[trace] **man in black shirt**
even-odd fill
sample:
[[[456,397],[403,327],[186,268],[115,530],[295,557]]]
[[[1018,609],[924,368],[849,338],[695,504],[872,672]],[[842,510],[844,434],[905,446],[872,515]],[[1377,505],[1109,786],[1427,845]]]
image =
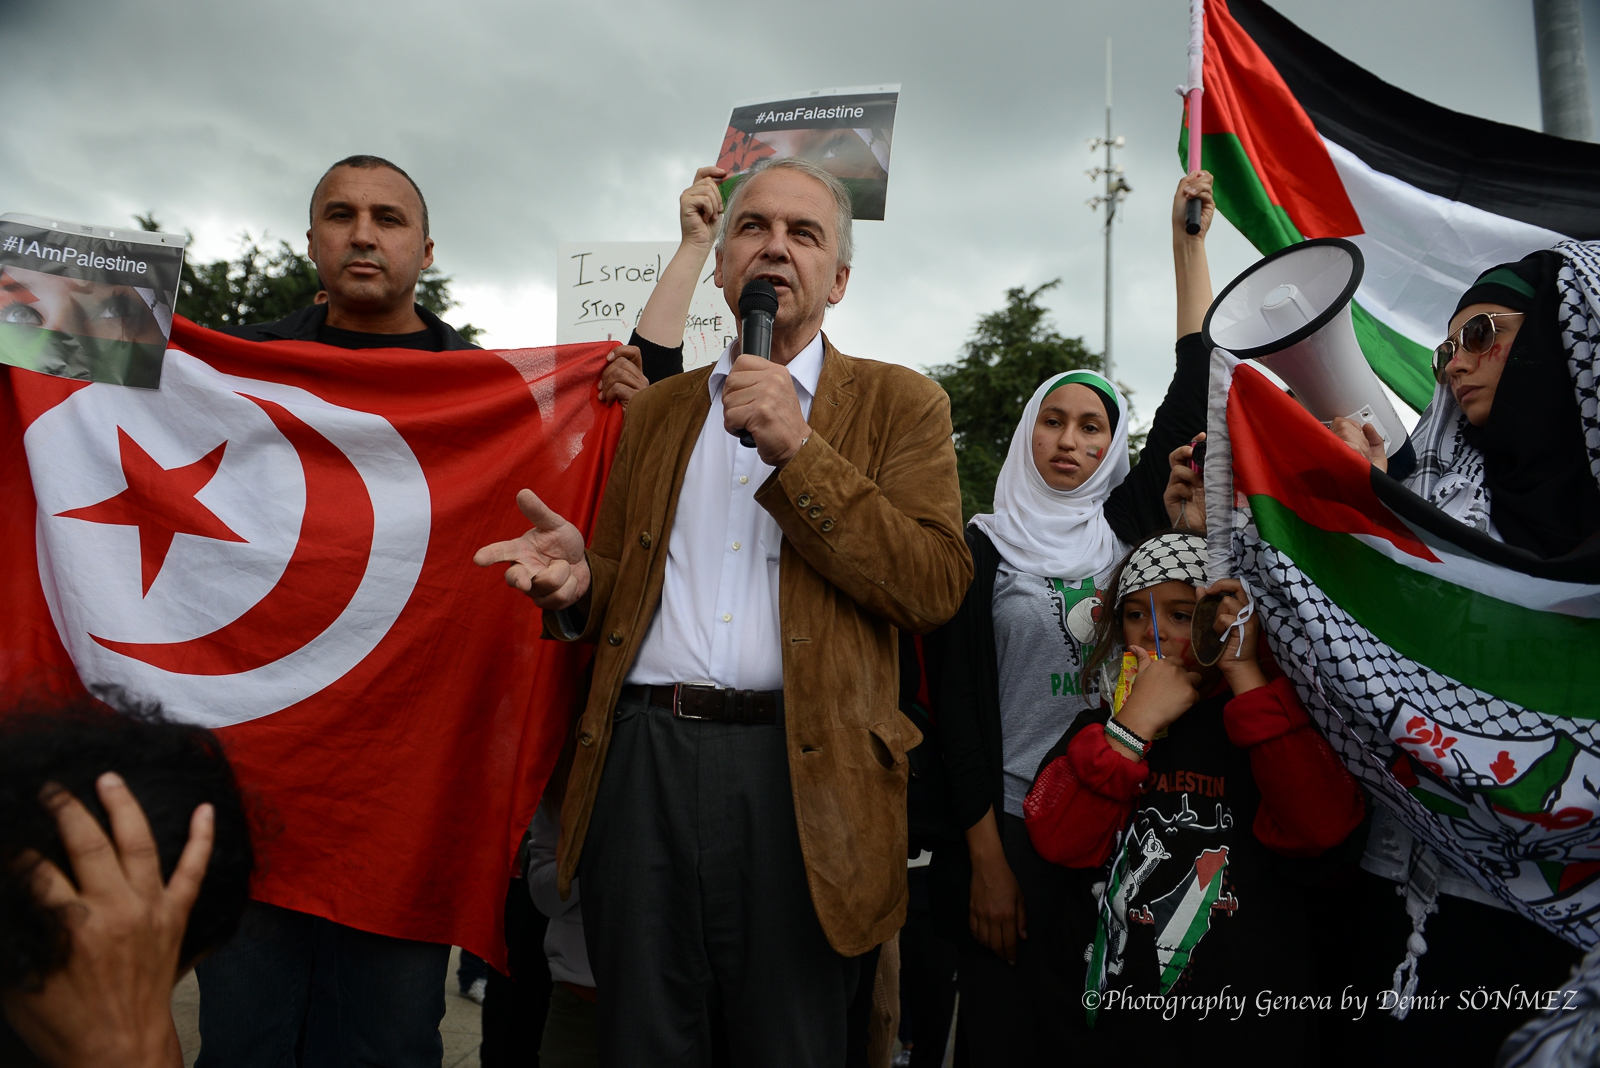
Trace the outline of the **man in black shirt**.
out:
[[[373,1064],[393,1068],[438,1068],[443,1046],[438,1027],[444,1013],[444,985],[450,947],[367,932],[305,913],[251,901],[236,937],[199,965],[201,1053],[196,1068],[277,1068],[289,1064]],[[315,264],[328,299],[270,323],[226,328],[223,332],[252,341],[310,340],[347,349],[386,348],[446,351],[476,348],[415,300],[416,284],[434,256],[425,201],[414,181],[393,162],[361,154],[335,163],[318,182],[311,199],[308,254]],[[624,404],[647,383],[643,359],[637,347],[618,347],[600,378],[601,398]],[[652,380],[681,369],[681,348],[676,367],[650,366]]]

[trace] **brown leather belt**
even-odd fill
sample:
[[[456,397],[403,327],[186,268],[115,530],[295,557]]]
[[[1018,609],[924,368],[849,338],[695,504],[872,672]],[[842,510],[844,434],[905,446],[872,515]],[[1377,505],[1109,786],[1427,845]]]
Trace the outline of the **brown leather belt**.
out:
[[[705,685],[678,684],[649,686],[631,685],[623,686],[622,697],[633,699],[644,697],[649,705],[671,711],[676,718],[752,724],[776,724],[782,722],[783,704],[783,691],[761,691],[728,689]]]

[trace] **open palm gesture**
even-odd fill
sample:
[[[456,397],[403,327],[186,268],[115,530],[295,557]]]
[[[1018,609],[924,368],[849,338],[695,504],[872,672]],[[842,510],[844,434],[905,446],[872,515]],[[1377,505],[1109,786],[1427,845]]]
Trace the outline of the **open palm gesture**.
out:
[[[542,610],[561,610],[576,604],[589,591],[590,573],[585,557],[583,537],[576,527],[546,506],[531,490],[522,489],[517,496],[518,507],[533,526],[517,539],[489,544],[474,554],[474,563],[481,567],[509,562],[504,578],[507,584],[529,595]]]

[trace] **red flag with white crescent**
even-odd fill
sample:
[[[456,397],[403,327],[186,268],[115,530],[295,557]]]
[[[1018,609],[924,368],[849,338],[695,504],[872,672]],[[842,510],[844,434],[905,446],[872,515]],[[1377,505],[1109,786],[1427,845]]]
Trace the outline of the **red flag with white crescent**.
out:
[[[526,529],[513,495],[526,486],[588,534],[621,429],[622,408],[600,403],[596,384],[612,342],[504,351],[341,350],[308,342],[246,342],[176,320],[158,390],[76,382],[9,367],[0,376],[0,548],[7,562],[0,627],[0,694],[6,705],[110,687],[161,705],[171,716],[218,730],[263,826],[254,898],[380,934],[466,947],[504,968],[502,909],[512,857],[562,745],[587,651],[541,639],[539,611],[471,561],[475,548]]]

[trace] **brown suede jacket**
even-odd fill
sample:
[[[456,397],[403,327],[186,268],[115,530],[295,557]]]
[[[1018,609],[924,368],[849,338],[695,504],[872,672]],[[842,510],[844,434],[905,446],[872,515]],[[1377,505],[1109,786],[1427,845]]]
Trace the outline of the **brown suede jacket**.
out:
[[[908,368],[841,355],[824,337],[824,360],[810,416],[811,436],[789,463],[761,486],[755,499],[775,517],[784,535],[780,556],[780,608],[786,728],[793,795],[810,893],[829,943],[844,956],[860,955],[890,938],[903,924],[906,906],[906,752],[920,742],[921,734],[898,709],[898,628],[924,634],[947,621],[959,607],[973,571],[963,535],[948,397],[936,383]],[[686,467],[710,408],[709,367],[669,378],[633,397],[587,557],[592,575],[590,611],[581,634],[565,634],[554,613],[546,613],[546,636],[598,643],[591,691],[577,730],[578,743],[566,790],[558,862],[558,889],[565,896],[574,876],[609,744],[614,706],[662,595],[669,538]]]

